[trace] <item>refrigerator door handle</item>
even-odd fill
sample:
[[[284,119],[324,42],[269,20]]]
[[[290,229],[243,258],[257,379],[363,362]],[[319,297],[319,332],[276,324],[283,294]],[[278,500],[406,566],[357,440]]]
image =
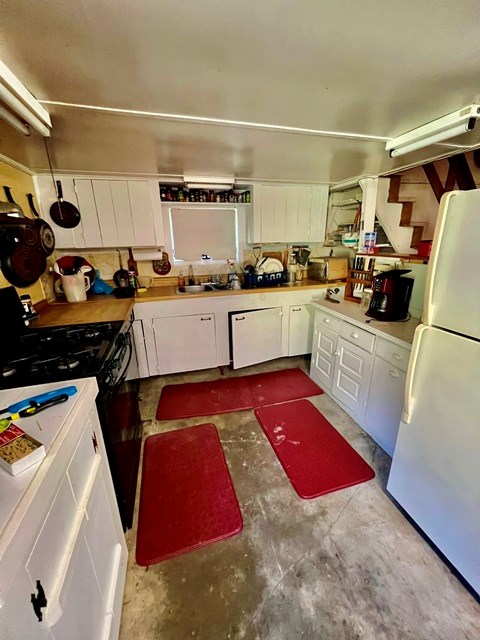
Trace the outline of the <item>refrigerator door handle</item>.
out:
[[[419,325],[416,330],[410,358],[408,368],[405,387],[404,405],[403,412],[402,421],[407,424],[410,422],[413,402],[413,386],[415,371],[423,333],[428,327],[424,325]]]
[[[455,197],[460,192],[456,191],[452,191],[447,193],[442,197],[438,216],[428,268],[425,292],[423,319],[423,323],[431,326],[433,317],[433,295],[435,280],[435,275],[439,256],[441,249],[442,240],[446,222],[447,213],[451,198]]]

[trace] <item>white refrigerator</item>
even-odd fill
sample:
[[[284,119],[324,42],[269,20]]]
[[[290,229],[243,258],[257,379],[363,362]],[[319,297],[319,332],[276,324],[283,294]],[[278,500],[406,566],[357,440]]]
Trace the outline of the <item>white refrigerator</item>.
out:
[[[428,271],[422,322],[416,330],[407,375],[403,415],[400,425],[387,488],[392,495],[475,590],[480,594],[480,190],[449,192],[442,197]]]

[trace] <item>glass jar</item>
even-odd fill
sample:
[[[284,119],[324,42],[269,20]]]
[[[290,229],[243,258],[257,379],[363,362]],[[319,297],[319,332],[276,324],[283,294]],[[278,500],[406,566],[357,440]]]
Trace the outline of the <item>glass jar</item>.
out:
[[[371,297],[372,299],[373,289],[371,288],[365,288],[362,293],[360,304],[360,308],[363,312],[367,312],[370,305]]]

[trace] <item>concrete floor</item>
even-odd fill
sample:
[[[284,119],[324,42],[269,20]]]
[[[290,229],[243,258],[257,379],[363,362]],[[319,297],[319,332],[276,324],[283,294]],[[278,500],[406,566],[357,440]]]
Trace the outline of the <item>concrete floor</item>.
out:
[[[375,480],[312,500],[301,500],[295,493],[251,411],[184,420],[156,422],[154,418],[161,387],[166,384],[219,378],[219,370],[147,379],[141,385],[141,406],[145,435],[212,421],[219,431],[244,519],[244,529],[239,535],[150,567],[148,571],[135,565],[135,527],[127,533],[129,557],[120,640],[239,640],[404,640],[480,640],[480,606],[390,500],[385,489],[390,459],[326,394],[311,400],[376,471]],[[227,370],[224,375],[231,376],[295,366],[308,370],[308,359],[292,357],[234,372]]]

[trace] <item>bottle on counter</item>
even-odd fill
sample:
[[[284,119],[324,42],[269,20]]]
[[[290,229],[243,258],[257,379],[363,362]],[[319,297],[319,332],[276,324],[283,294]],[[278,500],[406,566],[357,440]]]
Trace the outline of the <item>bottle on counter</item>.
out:
[[[193,267],[190,263],[188,270],[188,285],[192,286],[195,285],[195,281],[194,276]]]
[[[178,286],[185,286],[185,278],[182,272],[180,272],[178,278]]]

